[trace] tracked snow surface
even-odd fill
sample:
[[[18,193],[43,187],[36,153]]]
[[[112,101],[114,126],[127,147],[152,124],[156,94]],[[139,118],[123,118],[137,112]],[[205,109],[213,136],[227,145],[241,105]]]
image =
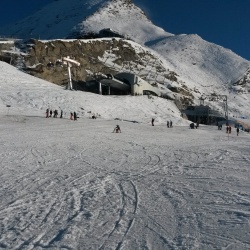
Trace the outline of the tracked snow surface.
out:
[[[0,191],[0,249],[235,249],[250,249],[250,175],[249,134],[242,132],[237,136],[235,130],[229,135],[213,126],[202,126],[196,130],[189,129],[187,121],[181,119],[179,111],[171,101],[159,98],[123,96],[104,96],[76,91],[70,91],[23,73],[7,64],[0,62]],[[63,110],[64,118],[45,118],[45,108]],[[76,121],[69,120],[69,114],[75,110],[80,118]],[[122,133],[111,133],[118,123],[121,127]],[[167,128],[166,121],[172,119],[174,128]],[[156,117],[155,126],[150,126],[151,117]],[[98,119],[90,119],[91,115],[96,114]]]

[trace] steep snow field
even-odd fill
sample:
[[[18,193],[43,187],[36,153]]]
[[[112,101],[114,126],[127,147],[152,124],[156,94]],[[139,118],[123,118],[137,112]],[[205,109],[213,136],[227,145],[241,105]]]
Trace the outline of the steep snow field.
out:
[[[80,31],[93,32],[99,32],[99,30],[106,28],[110,28],[122,34],[125,34],[139,42],[143,43],[152,41],[164,37],[170,36],[171,34],[156,26],[146,17],[142,10],[129,1],[123,0],[109,1],[111,0],[61,0],[59,1],[55,1],[45,6],[35,13],[20,21],[14,24],[11,24],[5,27],[0,27],[0,34],[8,35],[25,38],[48,39],[61,38],[65,38],[72,32]]]
[[[250,249],[250,177],[249,134],[242,132],[237,136],[234,129],[230,135],[211,126],[202,126],[198,129],[192,130],[187,127],[188,123],[180,118],[179,112],[172,102],[159,98],[149,99],[142,97],[103,96],[75,91],[68,91],[45,81],[29,76],[6,64],[0,62],[0,195],[0,249],[7,249],[240,249]],[[64,109],[64,118],[45,118],[46,107],[53,109]],[[70,111],[77,111],[80,118],[76,121],[69,120]],[[121,126],[122,133],[111,133],[117,123]],[[167,128],[165,122],[171,118],[174,123],[174,128]],[[96,120],[90,119],[90,112],[101,114]],[[154,127],[150,125],[150,120],[154,114],[156,119]]]
[[[1,106],[0,111],[5,114],[9,111],[13,114],[18,114],[27,113],[44,116],[46,108],[54,109],[63,110],[65,116],[69,117],[71,112],[76,111],[80,117],[89,117],[93,114],[98,114],[103,119],[121,119],[143,123],[150,123],[152,117],[156,118],[156,122],[161,123],[166,123],[167,119],[172,119],[175,124],[188,124],[188,122],[180,118],[180,112],[172,101],[169,101],[161,98],[155,97],[149,99],[147,96],[136,97],[134,96],[103,96],[95,94],[78,91],[67,91],[63,88],[59,86],[34,77],[24,73],[6,63],[0,62],[0,68],[1,72],[0,79],[1,83],[0,88],[0,102]],[[6,105],[12,106],[9,109]]]

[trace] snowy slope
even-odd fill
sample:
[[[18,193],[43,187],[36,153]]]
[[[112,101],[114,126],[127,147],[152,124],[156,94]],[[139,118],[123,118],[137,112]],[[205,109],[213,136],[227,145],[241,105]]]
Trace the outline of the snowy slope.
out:
[[[147,18],[143,12],[130,1],[119,0],[117,1],[111,1],[104,7],[100,9],[95,13],[89,17],[79,25],[79,31],[85,33],[89,32],[93,32],[98,33],[102,29],[106,28],[110,28],[124,35],[141,44],[147,43],[148,42],[152,43],[156,40],[172,35],[164,31],[163,29],[153,25],[151,21]]]
[[[186,79],[192,81],[196,78],[200,85],[211,85],[218,84],[222,87],[229,87],[225,85],[233,82],[245,73],[250,66],[250,62],[237,55],[231,51],[220,46],[206,41],[197,35],[178,35],[166,38],[149,47],[156,51],[166,59],[181,76],[185,75]]]
[[[214,93],[218,95],[227,95],[229,99],[229,105],[232,109],[230,113],[231,116],[236,116],[240,113],[244,113],[246,108],[250,106],[249,91],[250,83],[247,79],[247,75],[244,77],[244,74],[248,72],[250,68],[250,62],[246,60],[229,50],[215,44],[207,42],[197,35],[179,35],[166,38],[149,47],[158,53],[160,58],[164,58],[167,63],[166,67],[170,67],[170,69],[178,73],[178,80],[192,90],[192,94],[196,97],[196,103],[201,95],[207,96]],[[242,78],[245,79],[246,85],[237,88],[233,85]]]
[[[102,0],[96,1],[74,0],[70,1],[66,0],[61,0],[59,1],[54,1],[42,8],[38,11],[32,15],[12,25],[2,28],[0,31],[1,34],[9,35],[17,37],[26,38],[44,38],[48,39],[53,38],[62,38],[67,36],[74,26],[81,22],[86,16],[88,16],[94,12],[101,6],[108,1]]]
[[[0,29],[0,34],[8,35],[16,37],[27,38],[33,37],[34,38],[48,39],[63,38],[67,37],[72,32],[97,32],[104,28],[111,28],[123,34],[125,33],[137,42],[143,43],[171,35],[171,34],[156,26],[149,20],[139,8],[129,1],[125,0],[118,0],[114,1],[108,0],[70,0],[61,0],[59,1],[55,1],[44,7],[39,11],[21,21],[7,27]]]
[[[237,136],[234,128],[230,135],[212,126],[203,126],[198,129],[191,129],[187,126],[175,126],[184,123],[179,117],[178,111],[171,102],[160,98],[148,99],[144,97],[118,96],[103,96],[75,91],[69,91],[40,79],[35,78],[21,72],[7,64],[0,62],[0,226],[0,249],[122,249],[175,250],[188,249],[192,250],[231,249],[250,249],[250,227],[249,220],[250,192],[249,149],[250,145],[249,134],[242,132]],[[47,108],[63,108],[66,113],[63,119],[57,118],[45,118],[45,110]],[[70,121],[68,111],[77,111],[80,117],[77,121]],[[99,112],[102,117],[95,119],[90,119],[88,111]],[[157,112],[157,119],[154,127],[150,125],[151,116]],[[167,128],[166,119],[174,119],[174,128]],[[117,123],[121,126],[122,133],[118,134],[112,132]],[[124,120],[114,120],[115,116]],[[130,121],[135,120],[140,123],[134,123]]]
[[[165,124],[167,120],[172,119],[175,124],[183,125],[188,123],[180,117],[180,112],[172,101],[156,97],[149,100],[147,96],[136,97],[130,96],[105,96],[79,91],[68,91],[59,86],[34,77],[24,73],[5,63],[0,62],[0,68],[1,72],[0,79],[0,112],[4,114],[8,111],[7,105],[11,106],[10,111],[15,114],[29,113],[32,114],[44,115],[46,109],[49,108],[53,110],[57,109],[60,110],[62,109],[67,117],[69,117],[71,112],[75,111],[82,117],[89,117],[93,114],[98,114],[103,119],[116,119],[132,121],[142,123],[150,123],[152,117],[156,118],[156,122],[160,124],[163,123]]]

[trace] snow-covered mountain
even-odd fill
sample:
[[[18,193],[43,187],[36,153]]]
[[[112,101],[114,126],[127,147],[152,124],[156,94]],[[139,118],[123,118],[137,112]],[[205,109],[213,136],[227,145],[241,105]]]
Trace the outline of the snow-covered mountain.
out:
[[[156,26],[146,17],[142,10],[133,4],[131,0],[74,0],[70,1],[66,0],[60,0],[53,2],[27,18],[10,26],[0,29],[0,34],[9,35],[16,37],[27,38],[51,39],[64,38],[68,37],[72,33],[98,33],[101,29],[110,28],[120,33],[128,36],[137,42],[141,43],[150,42],[165,37],[170,36],[171,34]]]
[[[231,111],[230,115],[234,116],[245,113],[250,104],[249,97],[250,82],[249,78],[250,62],[237,55],[233,52],[218,45],[207,42],[197,35],[173,35],[154,25],[145,15],[142,10],[129,0],[74,0],[70,1],[66,0],[59,0],[53,2],[27,18],[10,26],[0,29],[0,34],[26,38],[34,37],[44,39],[60,39],[71,36],[75,34],[82,35],[92,33],[97,34],[101,29],[109,28],[118,33],[133,40],[135,43],[131,46],[137,51],[136,47],[141,46],[142,48],[146,46],[156,58],[155,64],[151,61],[151,78],[157,80],[161,77],[157,71],[158,64],[161,64],[165,69],[162,74],[166,72],[173,72],[174,76],[172,80],[167,82],[168,88],[178,93],[183,91],[183,89],[193,96],[194,102],[198,103],[198,99],[203,95],[220,94],[228,95],[229,105],[231,105]],[[108,54],[114,55],[109,50]]]

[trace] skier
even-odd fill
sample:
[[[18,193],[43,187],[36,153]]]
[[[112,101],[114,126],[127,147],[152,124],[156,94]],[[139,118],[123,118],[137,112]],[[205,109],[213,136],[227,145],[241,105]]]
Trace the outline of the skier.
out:
[[[49,109],[46,109],[46,118],[50,117],[49,116]]]
[[[167,121],[167,126],[169,129],[169,121]]]
[[[239,127],[236,128],[237,136],[239,135]]]
[[[50,110],[50,113],[49,117],[52,117],[52,110]]]
[[[75,111],[74,113],[73,117],[74,115],[74,119],[76,122],[77,118],[77,115]]]
[[[70,120],[73,120],[74,115],[73,114],[71,111],[70,116]]]
[[[173,124],[171,120],[170,121],[170,128],[174,127],[173,126]]]
[[[155,119],[153,117],[151,121],[152,126],[154,126],[154,123]]]
[[[57,118],[58,112],[57,110],[54,110],[54,116],[52,117]]]
[[[121,130],[119,125],[116,125],[116,126],[113,131],[113,133],[116,132],[117,133],[121,133]]]
[[[61,110],[60,118],[63,118],[63,110]]]

